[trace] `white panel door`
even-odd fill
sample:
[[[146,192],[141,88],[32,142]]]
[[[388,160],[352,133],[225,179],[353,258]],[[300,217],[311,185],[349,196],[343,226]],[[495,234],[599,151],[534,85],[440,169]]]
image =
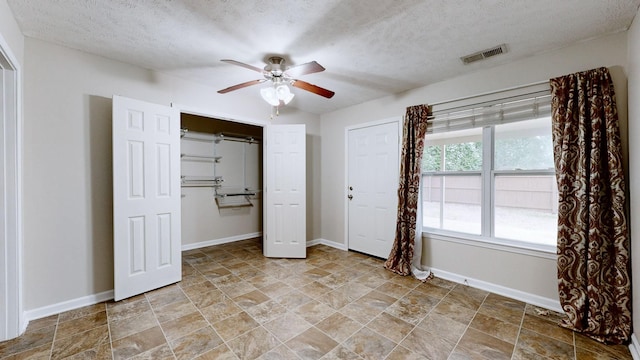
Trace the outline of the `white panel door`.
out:
[[[265,152],[264,177],[265,181],[264,188],[264,208],[263,251],[265,256],[270,257],[293,258],[306,258],[306,189],[305,176],[306,168],[305,125],[267,125],[265,129],[264,154]]]
[[[348,237],[348,248],[354,250],[387,259],[393,244],[396,225],[397,207],[397,196],[399,169],[399,122],[391,122],[383,124],[348,130]]]
[[[121,97],[113,96],[113,145],[114,239],[114,297],[116,301],[180,281],[181,277],[181,250],[180,155],[179,114],[178,109]]]

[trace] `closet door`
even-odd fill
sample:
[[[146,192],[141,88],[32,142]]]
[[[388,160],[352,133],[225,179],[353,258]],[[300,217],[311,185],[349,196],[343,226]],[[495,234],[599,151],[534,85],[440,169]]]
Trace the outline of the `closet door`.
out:
[[[306,170],[305,125],[269,125],[265,127],[264,146],[265,159],[264,170],[265,187],[264,192],[263,251],[265,256],[270,257],[293,258],[306,258],[306,184],[305,176]]]
[[[180,176],[180,117],[177,109],[121,97],[113,96],[113,125],[114,259],[114,297],[116,301],[176,282],[181,281]]]

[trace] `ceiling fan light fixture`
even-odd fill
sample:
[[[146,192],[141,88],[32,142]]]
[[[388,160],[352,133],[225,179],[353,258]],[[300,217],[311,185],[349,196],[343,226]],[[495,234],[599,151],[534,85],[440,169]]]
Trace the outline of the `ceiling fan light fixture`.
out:
[[[279,106],[281,102],[286,105],[293,99],[295,95],[290,91],[289,87],[285,84],[276,85],[261,89],[260,93],[263,99],[268,103],[273,106]]]
[[[263,99],[268,103],[273,106],[278,106],[280,103],[278,96],[274,87],[268,87],[260,90],[260,93]]]
[[[284,102],[285,105],[289,103],[293,98],[295,96],[290,90],[288,86],[283,84],[284,85],[279,85],[276,87],[276,91],[278,99]]]

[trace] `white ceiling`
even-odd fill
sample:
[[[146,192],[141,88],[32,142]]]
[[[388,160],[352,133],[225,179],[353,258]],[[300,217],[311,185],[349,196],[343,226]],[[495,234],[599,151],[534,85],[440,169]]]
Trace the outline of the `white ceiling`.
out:
[[[325,72],[303,75],[300,79],[337,92],[331,100],[294,88],[295,98],[288,106],[319,114],[419,87],[451,77],[508,62],[535,54],[567,46],[579,41],[626,30],[635,16],[640,0],[342,0],[7,0],[24,35],[212,85],[211,97],[253,97],[260,102],[257,85],[221,95],[215,91],[238,83],[261,78],[261,74],[219,61],[230,58],[262,68],[269,55],[283,55],[290,66],[315,60],[326,68]],[[503,43],[507,44],[509,53],[469,65],[463,65],[459,57]]]

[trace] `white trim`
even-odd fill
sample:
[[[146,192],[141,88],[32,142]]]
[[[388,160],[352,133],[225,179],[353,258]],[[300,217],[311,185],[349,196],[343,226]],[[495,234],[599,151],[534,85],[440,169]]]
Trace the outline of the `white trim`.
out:
[[[256,232],[252,233],[238,235],[217,239],[210,240],[196,243],[186,244],[182,244],[181,250],[184,251],[196,249],[233,242],[250,239],[262,236],[262,232]]]
[[[345,132],[348,133],[348,131],[358,129],[375,126],[381,125],[389,123],[393,123],[398,122],[398,123],[402,120],[402,116],[393,116],[395,117],[391,117],[377,120],[364,123],[360,123],[355,125],[352,125],[345,127]]]
[[[180,113],[184,113],[201,116],[214,119],[223,120],[244,124],[259,126],[265,131],[270,122],[264,120],[222,113],[213,113],[209,110],[204,108],[175,103],[171,103],[172,107],[177,108]],[[182,251],[194,249],[248,239],[253,237],[262,236],[264,232],[257,232],[257,233],[234,236],[226,238],[211,240],[193,244],[187,244],[182,246]],[[261,176],[264,176],[264,172],[266,155],[264,141],[263,142],[263,170]],[[262,207],[263,215],[266,211],[266,202],[262,202]],[[266,193],[264,188],[261,190]]]
[[[0,197],[3,202],[2,209],[4,226],[0,243],[4,248],[0,252],[2,268],[0,270],[1,283],[0,294],[4,294],[1,300],[5,305],[3,312],[0,316],[0,341],[16,337],[26,330],[27,323],[23,309],[22,301],[23,297],[23,278],[22,263],[23,259],[22,172],[22,156],[23,152],[22,135],[23,131],[22,108],[22,70],[19,63],[2,35],[0,33],[0,54],[8,63],[9,86],[6,86],[10,102],[4,103],[5,109],[0,120],[0,142],[6,146],[0,153],[4,157],[1,162],[4,169],[3,193]]]
[[[24,312],[29,321],[38,319],[76,309],[96,304],[107,301],[112,300],[114,293],[112,289],[107,291],[82,297],[54,304],[31,310]]]
[[[314,239],[306,242],[306,247],[311,247],[313,246],[322,244],[323,239]]]
[[[431,268],[430,270],[433,272],[434,276],[447,280],[466,285],[518,300],[547,309],[562,313],[563,313],[559,300],[548,298],[514,289],[476,279],[442,270]]]
[[[640,360],[640,344],[634,332],[631,335],[631,341],[629,345],[629,349],[633,359],[636,360]]]
[[[343,195],[344,207],[344,236],[345,242],[344,246],[347,251],[349,248],[349,203],[347,199],[348,195],[349,173],[349,131],[363,128],[397,122],[398,123],[399,139],[398,143],[399,149],[399,156],[401,156],[402,136],[403,128],[402,123],[403,119],[402,116],[397,116],[358,124],[345,127],[344,140],[345,157],[344,161],[345,165],[344,193]]]
[[[210,110],[181,104],[171,103],[171,107],[177,108],[180,113],[184,113],[206,117],[215,119],[220,120],[224,120],[239,123],[252,125],[264,127],[270,123],[261,119],[257,119],[246,117],[239,117],[236,115],[227,114],[223,113],[212,113]]]
[[[307,241],[306,246],[309,247],[317,245],[324,245],[330,247],[335,248],[339,250],[348,251],[348,249],[346,245],[325,239],[319,238],[313,240]]]

